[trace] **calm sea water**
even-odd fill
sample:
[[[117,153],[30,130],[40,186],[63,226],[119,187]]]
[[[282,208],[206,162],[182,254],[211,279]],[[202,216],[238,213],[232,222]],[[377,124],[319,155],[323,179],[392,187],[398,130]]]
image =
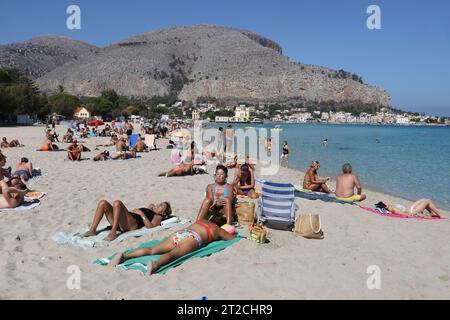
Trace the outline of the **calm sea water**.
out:
[[[282,146],[282,141],[287,140],[290,148],[289,167],[306,171],[312,160],[320,160],[321,167],[318,175],[335,177],[341,170],[342,164],[348,162],[352,164],[354,173],[358,174],[363,185],[367,187],[413,200],[420,198],[430,198],[445,210],[450,210],[450,127],[413,127],[391,126],[344,125],[302,124],[282,124],[280,135],[280,155]],[[263,127],[272,128],[274,124],[255,125],[256,129]],[[322,142],[325,137],[329,140],[328,146],[323,146]],[[253,125],[234,125],[235,128],[242,128]],[[298,184],[302,181],[292,181]]]

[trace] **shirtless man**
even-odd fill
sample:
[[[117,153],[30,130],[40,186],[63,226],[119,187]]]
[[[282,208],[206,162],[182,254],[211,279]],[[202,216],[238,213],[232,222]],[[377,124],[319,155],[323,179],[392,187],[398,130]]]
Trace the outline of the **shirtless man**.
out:
[[[366,199],[366,195],[362,194],[362,188],[357,175],[352,173],[352,167],[349,163],[343,164],[342,171],[343,173],[339,174],[336,179],[336,189],[335,194],[337,199],[344,201],[353,202],[357,202],[362,201]],[[357,195],[354,192],[355,187],[357,191]]]
[[[33,168],[32,164],[27,158],[23,157],[20,163],[16,165],[16,171],[13,175],[21,178],[23,182],[25,182],[32,178],[33,172]]]
[[[328,177],[324,179],[322,179],[318,176],[317,171],[318,170],[320,166],[318,161],[313,161],[311,164],[310,168],[306,173],[304,178],[303,187],[305,189],[313,191],[318,191],[328,193],[332,193],[326,184],[326,183],[330,178]]]
[[[0,209],[13,208],[15,208],[23,204],[25,195],[31,191],[26,188],[22,190],[18,188],[9,186],[6,182],[2,181],[0,181],[0,187],[2,191],[2,193],[0,196]]]
[[[147,147],[145,143],[144,142],[141,137],[139,137],[134,148],[136,152],[142,152],[146,151]]]
[[[89,149],[83,145],[78,145],[77,141],[78,140],[74,139],[72,144],[66,149],[68,152],[68,156],[69,160],[76,161],[80,161],[81,159],[81,153],[84,152],[88,152],[91,150]]]

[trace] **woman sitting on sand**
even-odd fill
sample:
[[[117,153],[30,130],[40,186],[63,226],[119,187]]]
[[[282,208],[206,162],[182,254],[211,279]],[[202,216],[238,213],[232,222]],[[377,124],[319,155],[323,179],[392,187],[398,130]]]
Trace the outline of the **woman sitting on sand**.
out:
[[[382,202],[377,203],[375,206],[380,209],[386,211],[390,213],[408,216],[427,216],[431,215],[433,217],[439,217],[444,218],[444,213],[439,210],[433,202],[429,199],[420,199],[413,203],[410,207],[408,211],[399,208],[393,205],[388,203],[386,204]],[[428,213],[423,212],[426,210]]]
[[[242,195],[247,196],[252,199],[259,198],[255,190],[255,182],[253,170],[246,164],[240,166],[235,177],[234,184],[238,195]]]
[[[33,168],[32,164],[27,158],[23,157],[20,163],[16,165],[16,170],[13,174],[12,176],[20,177],[24,183],[25,182],[28,181],[33,175]]]
[[[145,226],[147,228],[152,228],[160,225],[162,221],[168,218],[172,212],[171,207],[169,202],[163,202],[157,205],[151,204],[146,208],[135,209],[130,212],[121,201],[117,200],[112,205],[108,201],[103,200],[98,203],[94,218],[90,228],[83,236],[84,237],[95,236],[98,225],[105,215],[112,228],[109,234],[105,239],[107,241],[111,241],[117,238],[116,231],[125,232],[139,229]]]
[[[139,137],[135,145],[134,150],[137,152],[145,152],[147,150],[147,146],[146,145],[142,139],[140,135],[139,136]]]
[[[108,147],[115,146],[117,144],[118,140],[118,138],[116,134],[112,135],[109,143],[101,145],[96,145],[96,147]]]
[[[10,142],[8,142],[6,137],[3,137],[0,146],[2,148],[7,148],[22,147],[22,146],[18,140],[13,140]]]
[[[63,142],[68,143],[72,143],[73,141],[73,134],[74,134],[72,130],[69,128],[66,133],[63,137]]]
[[[185,255],[201,248],[214,241],[223,240],[231,240],[235,238],[237,234],[231,234],[221,228],[217,224],[204,220],[197,220],[195,223],[184,229],[178,231],[174,233],[161,243],[151,247],[141,248],[128,253],[118,253],[112,260],[109,265],[114,267],[129,259],[151,255],[162,255],[156,262],[149,261],[147,265],[147,272],[150,276],[163,266]]]
[[[202,203],[198,213],[197,220],[205,219],[210,214],[212,215],[211,220],[216,223],[221,225],[226,223],[228,224],[232,224],[235,210],[234,209],[233,204],[235,197],[234,187],[230,184],[227,183],[228,169],[222,165],[217,165],[215,173],[215,184],[209,184],[206,189],[206,196]]]
[[[165,176],[167,177],[182,176],[200,174],[206,174],[206,170],[201,166],[205,166],[205,161],[201,161],[201,162],[182,163],[175,166],[174,168],[167,172],[163,172],[158,175],[159,176]]]

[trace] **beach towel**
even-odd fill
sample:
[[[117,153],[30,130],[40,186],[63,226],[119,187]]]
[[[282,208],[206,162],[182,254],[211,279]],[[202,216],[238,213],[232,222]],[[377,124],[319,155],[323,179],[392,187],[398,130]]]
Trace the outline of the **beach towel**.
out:
[[[35,200],[29,201],[25,201],[21,206],[14,208],[10,208],[0,209],[0,212],[9,211],[23,211],[30,210],[40,205],[40,201],[36,199]]]
[[[403,215],[391,213],[383,213],[373,208],[368,207],[359,205],[360,208],[364,210],[378,215],[390,217],[395,218],[408,219],[427,220],[440,220],[445,218],[439,217],[420,217]]]
[[[222,240],[211,242],[206,246],[185,255],[158,269],[156,273],[164,274],[171,269],[180,265],[191,258],[208,256],[214,253],[221,251],[239,241],[241,237],[239,236],[229,241]],[[126,270],[137,270],[143,273],[147,273],[147,264],[150,260],[154,262],[158,260],[161,255],[154,255],[150,256],[146,256],[130,259],[118,266]],[[160,243],[166,239],[163,239],[159,241],[151,241],[143,244],[136,248],[124,252],[127,253],[143,247],[150,247]],[[115,255],[94,261],[94,264],[107,265]]]
[[[26,194],[24,198],[25,200],[26,201],[31,202],[42,198],[48,193],[44,192],[30,192]]]
[[[88,231],[89,227],[87,226],[75,232],[67,234],[63,232],[57,232],[51,239],[60,244],[67,244],[85,249],[90,248],[103,246],[104,244],[109,243],[113,244],[118,243],[130,237],[140,237],[144,235],[167,229],[179,224],[182,225],[187,223],[188,219],[181,219],[175,216],[163,221],[161,225],[148,229],[144,227],[140,229],[123,233],[119,233],[118,237],[112,241],[105,241],[104,239],[109,234],[110,226],[107,224],[101,224],[98,228],[97,236],[82,238],[81,235]]]
[[[322,192],[311,191],[300,186],[294,185],[295,191],[295,196],[298,197],[307,199],[312,200],[320,200],[328,202],[333,202],[343,204],[354,204],[351,202],[345,201],[338,199],[333,195]]]

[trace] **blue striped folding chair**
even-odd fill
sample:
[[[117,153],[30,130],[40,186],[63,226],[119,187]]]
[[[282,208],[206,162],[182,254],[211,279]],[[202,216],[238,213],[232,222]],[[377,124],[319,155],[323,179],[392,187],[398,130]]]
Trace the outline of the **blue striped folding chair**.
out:
[[[294,186],[289,183],[281,183],[259,180],[262,186],[262,193],[258,205],[259,208],[258,213],[258,223],[261,222],[270,228],[277,229],[290,230],[294,227],[295,221],[295,213],[298,208],[294,201],[295,199]]]

